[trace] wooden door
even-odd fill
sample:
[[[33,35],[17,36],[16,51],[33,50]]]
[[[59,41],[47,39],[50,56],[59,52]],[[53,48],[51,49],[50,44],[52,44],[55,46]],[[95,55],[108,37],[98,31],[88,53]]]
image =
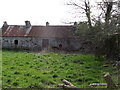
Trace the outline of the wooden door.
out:
[[[49,40],[47,39],[43,39],[42,42],[42,48],[47,48],[49,45]]]

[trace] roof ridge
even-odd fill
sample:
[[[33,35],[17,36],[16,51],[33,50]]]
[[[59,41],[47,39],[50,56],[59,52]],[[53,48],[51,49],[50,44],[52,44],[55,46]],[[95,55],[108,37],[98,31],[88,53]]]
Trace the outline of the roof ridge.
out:
[[[74,25],[51,25],[47,26],[48,27],[53,27],[51,26],[57,27],[57,26],[61,27],[59,26],[70,27]],[[33,26],[39,26],[46,27],[45,25],[30,25]],[[10,26],[26,26],[24,25],[7,25]]]

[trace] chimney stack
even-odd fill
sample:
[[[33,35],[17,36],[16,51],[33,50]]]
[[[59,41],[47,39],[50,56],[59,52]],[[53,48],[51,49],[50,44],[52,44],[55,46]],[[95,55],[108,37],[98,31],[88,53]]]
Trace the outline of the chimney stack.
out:
[[[2,22],[4,23],[3,26],[4,27],[8,26],[8,25],[6,21]]]
[[[49,22],[46,22],[46,26],[49,26]]]
[[[27,28],[31,27],[31,25],[30,21],[25,21],[25,24]]]
[[[77,22],[74,22],[74,27],[77,27]]]
[[[74,33],[76,33],[77,27],[77,22],[74,22],[74,26],[73,24],[74,29]]]

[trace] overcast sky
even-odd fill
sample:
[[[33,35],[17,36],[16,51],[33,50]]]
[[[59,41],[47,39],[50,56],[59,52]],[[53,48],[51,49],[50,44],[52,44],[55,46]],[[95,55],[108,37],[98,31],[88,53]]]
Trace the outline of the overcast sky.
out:
[[[68,13],[73,9],[64,4],[69,0],[0,0],[0,27],[3,23],[3,21],[7,21],[9,23],[7,24],[14,25],[24,25],[24,21],[27,20],[31,21],[31,24],[34,25],[46,25],[44,24],[48,21],[51,25],[61,25],[65,24],[63,22],[75,21],[77,20],[72,17],[72,14]]]
[[[3,24],[3,21],[7,21],[9,25],[10,24],[24,24],[25,19],[26,20],[30,20],[31,22],[31,24],[44,25],[47,21],[54,25],[55,24],[63,24],[62,22],[66,20],[70,16],[68,12],[68,8],[65,4],[65,0],[0,0],[1,5],[0,6],[0,25]]]

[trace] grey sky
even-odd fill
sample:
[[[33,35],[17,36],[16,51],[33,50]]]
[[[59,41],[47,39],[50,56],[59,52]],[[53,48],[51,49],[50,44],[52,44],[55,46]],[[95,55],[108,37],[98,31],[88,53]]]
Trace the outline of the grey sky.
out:
[[[71,1],[69,0],[0,0],[1,5],[0,6],[0,27],[3,23],[3,21],[7,21],[10,25],[14,24],[19,25],[24,25],[24,21],[27,20],[31,21],[31,24],[36,25],[46,25],[44,24],[48,21],[51,25],[56,25],[65,24],[62,22],[77,21],[78,19],[73,18],[74,14],[68,13],[73,10],[73,9],[69,7],[66,5],[64,4],[68,1]],[[98,2],[96,1],[101,1],[99,0],[90,0],[91,2],[89,3],[93,4],[93,1]],[[76,1],[78,0],[74,0]]]
[[[68,12],[68,8],[65,4],[65,0],[0,0],[1,5],[0,6],[0,12],[1,10],[0,17],[0,25],[4,22],[2,21],[7,21],[9,25],[10,24],[24,24],[25,19],[26,20],[30,20],[32,24],[43,25],[47,22],[47,21],[51,23],[49,24],[62,24],[63,21],[69,17],[70,17],[70,16]]]

